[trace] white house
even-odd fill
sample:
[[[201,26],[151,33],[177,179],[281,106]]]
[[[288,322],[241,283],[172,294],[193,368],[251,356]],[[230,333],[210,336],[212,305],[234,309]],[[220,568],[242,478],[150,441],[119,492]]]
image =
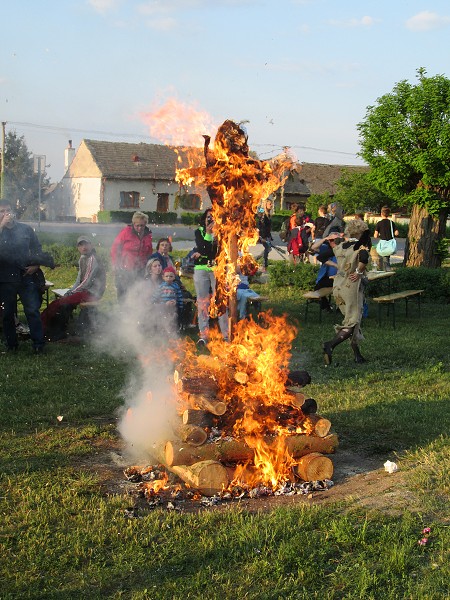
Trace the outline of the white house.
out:
[[[132,212],[136,210],[165,212],[172,211],[180,213],[187,210],[202,210],[211,205],[206,189],[193,185],[187,190],[181,189],[175,178],[177,166],[186,162],[186,150],[156,144],[109,142],[84,139],[75,153],[70,141],[65,156],[66,172],[63,178],[47,196],[47,219],[52,220],[68,219],[80,221],[96,221],[98,211],[107,210],[126,210]],[[202,149],[189,149],[190,156],[193,152],[201,165],[202,159]]]

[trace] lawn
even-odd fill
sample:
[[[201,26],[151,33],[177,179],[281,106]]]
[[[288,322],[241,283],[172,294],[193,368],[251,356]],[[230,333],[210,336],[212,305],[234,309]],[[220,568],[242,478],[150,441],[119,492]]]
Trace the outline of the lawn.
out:
[[[133,519],[126,515],[132,501],[119,470],[108,470],[112,456],[121,454],[121,442],[117,430],[118,417],[129,389],[130,375],[137,376],[136,356],[118,343],[114,353],[97,350],[87,341],[77,346],[52,344],[45,356],[33,356],[26,341],[17,355],[1,354],[2,385],[0,393],[1,503],[1,598],[95,599],[100,598],[161,599],[299,599],[324,598],[443,599],[449,597],[450,555],[449,506],[450,486],[449,406],[450,388],[448,344],[449,304],[424,303],[420,320],[413,305],[407,319],[400,308],[395,332],[386,319],[381,329],[376,322],[376,307],[371,304],[364,326],[366,364],[356,366],[346,343],[335,351],[336,366],[322,367],[321,343],[332,335],[334,315],[325,315],[320,325],[313,309],[304,324],[304,304],[297,288],[273,289],[262,286],[261,291],[270,297],[268,306],[298,324],[298,333],[292,349],[291,368],[307,369],[313,379],[307,393],[318,401],[321,414],[330,419],[341,443],[336,456],[347,453],[371,462],[377,471],[366,479],[353,479],[352,493],[341,493],[352,478],[341,476],[329,496],[318,493],[311,499],[296,497],[281,505],[265,499],[191,511],[147,510],[141,507]],[[47,274],[57,287],[67,287],[74,279],[77,270],[69,265]],[[108,311],[116,303],[111,280],[102,310]],[[383,463],[389,459],[400,465],[398,473],[384,473]],[[364,502],[357,483],[365,481]],[[429,538],[425,546],[418,543],[423,536]]]

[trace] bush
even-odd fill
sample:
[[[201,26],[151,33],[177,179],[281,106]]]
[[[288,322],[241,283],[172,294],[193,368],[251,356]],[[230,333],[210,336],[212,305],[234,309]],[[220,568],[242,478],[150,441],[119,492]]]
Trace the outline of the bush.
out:
[[[50,253],[53,257],[55,261],[55,265],[58,266],[69,267],[78,266],[79,259],[80,255],[75,245],[66,245],[53,243],[55,244],[43,244],[43,250]],[[99,260],[104,265],[106,270],[108,270],[110,263],[110,255],[108,249],[101,247],[94,247]]]
[[[289,217],[291,216],[292,212],[293,211],[280,211],[275,214],[273,214],[271,218],[272,220],[272,231],[280,231],[282,223]]]
[[[130,224],[133,215],[135,211],[118,211],[115,210],[111,211],[99,211],[97,214],[98,223],[121,223]],[[173,212],[169,212],[163,213],[155,211],[141,211],[149,217],[149,224],[173,224],[177,223],[178,217],[177,213]]]
[[[424,289],[423,297],[437,302],[446,303],[450,302],[450,269],[446,268],[406,267],[399,267],[395,269],[395,275],[391,280],[392,290],[393,292],[411,289]],[[368,289],[371,296],[386,294],[385,287],[379,285],[383,282],[375,282],[370,284]]]
[[[270,277],[269,282],[271,287],[279,287],[294,286],[301,290],[312,290],[314,287],[318,271],[319,268],[309,263],[302,263],[295,265],[288,261],[278,261],[269,266]]]
[[[200,218],[203,213],[182,212],[181,217],[181,223],[185,225],[193,225],[197,226]]]

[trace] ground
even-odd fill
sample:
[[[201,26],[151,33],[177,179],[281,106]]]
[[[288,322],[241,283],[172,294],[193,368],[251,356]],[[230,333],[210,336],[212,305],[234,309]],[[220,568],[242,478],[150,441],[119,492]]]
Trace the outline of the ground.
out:
[[[419,499],[408,489],[406,473],[402,473],[401,469],[391,474],[386,472],[380,460],[356,452],[338,449],[335,454],[330,455],[334,466],[333,487],[327,490],[305,495],[266,497],[254,499],[246,498],[223,503],[212,508],[218,510],[235,506],[250,511],[268,511],[281,506],[294,506],[300,503],[319,504],[334,502],[350,502],[352,506],[383,511],[392,515],[401,514],[406,508],[410,511],[420,510]],[[121,440],[103,442],[96,452],[78,464],[98,476],[104,494],[127,495],[130,499],[129,506],[138,506],[140,510],[145,511],[147,506],[144,500],[139,500],[136,493],[137,485],[128,481],[123,472],[126,467],[130,466],[122,454],[122,445]],[[208,510],[194,501],[187,501],[178,505],[189,513],[200,509]]]

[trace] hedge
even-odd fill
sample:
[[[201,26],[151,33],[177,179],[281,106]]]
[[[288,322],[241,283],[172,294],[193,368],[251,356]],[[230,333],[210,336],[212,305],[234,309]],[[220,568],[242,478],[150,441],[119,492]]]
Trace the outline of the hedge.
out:
[[[391,280],[391,291],[394,292],[409,289],[424,289],[423,298],[440,303],[450,303],[450,268],[401,267],[395,267],[395,275]],[[269,286],[277,288],[292,286],[301,290],[313,290],[319,267],[308,263],[302,263],[295,265],[288,261],[277,261],[269,265]],[[386,284],[382,281],[374,281],[367,287],[367,296],[374,297],[386,294]]]
[[[67,267],[78,266],[80,255],[75,244],[70,246],[61,244],[54,243],[52,244],[43,244],[43,250],[50,253],[53,256],[56,266],[62,266]],[[110,250],[102,247],[96,247],[95,249],[98,258],[104,265],[107,270],[108,270],[110,263]]]
[[[133,215],[135,211],[99,211],[97,214],[97,219],[99,223],[121,223],[130,224]],[[155,211],[140,211],[147,215],[149,219],[149,224],[176,224],[178,220],[178,215],[174,212],[167,212],[163,213]]]
[[[185,225],[193,225],[197,226],[199,224],[199,220],[201,217],[203,213],[195,212],[197,213],[189,212],[183,212],[181,215],[181,223]]]

